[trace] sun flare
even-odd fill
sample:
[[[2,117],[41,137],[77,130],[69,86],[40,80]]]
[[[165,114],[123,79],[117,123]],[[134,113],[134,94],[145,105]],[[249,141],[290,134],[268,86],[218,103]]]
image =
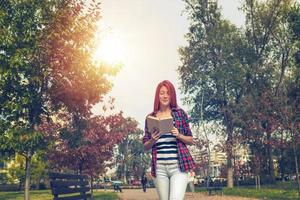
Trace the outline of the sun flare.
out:
[[[110,33],[101,39],[98,46],[97,47],[94,55],[93,58],[96,62],[103,62],[112,65],[116,64],[121,63],[124,61],[124,47],[120,39],[116,34]]]

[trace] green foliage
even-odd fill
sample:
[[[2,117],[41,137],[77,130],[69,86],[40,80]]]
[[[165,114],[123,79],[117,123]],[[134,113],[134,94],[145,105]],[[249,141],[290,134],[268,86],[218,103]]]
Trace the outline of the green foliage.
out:
[[[32,182],[36,185],[36,189],[37,187],[38,189],[42,179],[45,180],[47,177],[47,172],[46,170],[48,166],[48,162],[41,157],[37,154],[34,157],[33,155],[31,166],[31,174]]]
[[[2,136],[9,137],[15,135],[28,139],[28,145],[13,146],[13,151],[22,152],[26,149],[33,151],[39,148],[34,144],[39,144],[41,134],[35,133],[42,117],[51,115],[56,110],[67,109],[73,116],[74,128],[82,135],[83,126],[80,125],[91,115],[91,106],[102,100],[102,96],[110,90],[111,86],[108,77],[116,73],[117,68],[109,68],[109,66],[99,66],[91,60],[94,48],[94,34],[97,27],[96,23],[99,19],[99,3],[93,2],[87,5],[80,1],[63,1],[59,0],[51,1],[44,0],[40,1],[1,1],[0,14],[1,37],[0,56],[0,126],[1,133],[0,137],[1,149],[12,149]],[[74,142],[75,147],[80,138]],[[86,5],[89,9],[84,11]]]
[[[129,134],[118,146],[116,161],[117,165],[117,175],[119,179],[126,177],[127,181],[131,176],[133,176],[138,179],[139,178],[144,174],[146,173],[146,171],[150,166],[150,156],[149,152],[145,151],[144,146],[142,143],[141,138],[143,134],[142,129],[137,131]]]
[[[297,4],[295,4],[295,6],[291,8],[289,13],[288,16],[289,26],[291,27],[289,27],[292,31],[292,32],[294,35],[294,39],[299,40],[300,36],[300,6]]]
[[[299,10],[297,3],[291,15],[289,13],[295,2],[287,0],[279,1],[275,0],[269,1],[247,0],[242,2],[242,10],[245,14],[246,18],[244,27],[238,29],[228,21],[223,19],[216,0],[202,1],[186,0],[188,13],[191,21],[189,32],[186,36],[188,45],[180,49],[182,64],[179,68],[180,77],[183,91],[186,95],[186,103],[190,105],[193,122],[199,122],[203,113],[203,121],[222,121],[226,127],[227,139],[227,156],[231,155],[230,146],[234,145],[232,138],[236,138],[240,141],[250,145],[253,160],[252,170],[253,174],[268,174],[273,181],[275,173],[273,159],[273,149],[278,146],[289,145],[288,141],[297,128],[292,124],[298,124],[299,102],[299,67],[295,64],[294,53],[297,57],[298,40],[295,40],[299,26]],[[227,167],[230,168],[230,161]],[[282,138],[286,139],[284,143]]]
[[[23,185],[25,180],[25,161],[24,157],[20,156],[21,155],[16,155],[14,160],[13,161],[11,165],[8,169],[8,174],[9,180],[8,178],[9,183],[13,184],[14,183],[20,183],[18,184]]]
[[[1,42],[0,51],[0,128],[1,132],[0,137],[0,148],[2,151],[17,152],[25,155],[28,150],[33,152],[46,146],[43,134],[37,131],[36,127],[40,122],[41,117],[49,111],[46,108],[48,101],[46,98],[47,80],[46,66],[39,62],[39,58],[41,50],[40,44],[44,29],[52,19],[58,6],[63,1],[30,1],[13,1],[3,0],[0,5],[0,25],[1,29],[0,40]]]
[[[85,5],[83,1],[69,1],[62,4],[55,14],[55,18],[49,21],[49,25],[45,27],[41,42],[41,52],[40,61],[44,66],[48,66],[47,71],[49,77],[47,78],[48,84],[47,96],[51,102],[48,105],[50,111],[66,115],[60,131],[60,138],[55,138],[63,142],[52,146],[57,149],[51,149],[59,155],[65,155],[66,159],[54,158],[57,156],[51,156],[51,160],[61,160],[55,164],[61,167],[77,168],[80,172],[83,170],[92,170],[87,173],[93,174],[102,170],[104,161],[109,159],[111,146],[105,149],[100,147],[100,142],[88,141],[95,135],[101,140],[100,134],[104,137],[112,128],[108,126],[102,130],[96,127],[89,127],[91,121],[98,121],[93,119],[91,109],[94,104],[102,102],[104,96],[108,93],[112,86],[109,77],[115,75],[119,69],[109,66],[98,64],[92,60],[92,56],[95,50],[95,35],[97,27],[97,23],[100,18],[100,3],[96,1],[87,2]],[[106,124],[100,115],[98,123],[102,120]],[[107,139],[102,138],[104,142]],[[56,146],[63,146],[61,148]]]
[[[5,148],[10,149],[21,154],[26,155],[26,153],[29,149],[33,151],[46,148],[46,142],[43,133],[33,130],[26,128],[19,127],[21,128],[14,127],[14,128],[7,130],[3,135],[3,139],[5,143],[0,143],[4,150]]]
[[[295,94],[299,93],[297,88],[299,88],[300,80],[299,82],[300,76],[300,27],[300,6],[299,4],[295,4],[295,6],[291,8],[289,13],[288,16],[289,27],[293,35],[293,39],[296,44],[296,51],[294,54],[295,59],[296,63],[296,67],[294,70],[294,76],[291,77],[295,80],[291,83],[290,82],[292,89],[294,86],[294,92],[290,92],[294,95],[293,98],[295,98]]]
[[[191,117],[200,122],[201,107],[203,107],[203,114],[204,120],[224,120],[224,108],[230,106],[239,100],[242,94],[243,78],[244,71],[241,67],[240,50],[243,46],[243,41],[237,28],[228,21],[221,18],[220,11],[216,2],[210,1],[208,4],[204,3],[193,3],[190,7],[189,11],[191,16],[190,32],[186,36],[189,45],[180,49],[181,59],[183,64],[179,67],[179,71],[183,92],[187,95],[186,102],[193,106],[191,112]],[[202,96],[204,94],[203,105],[200,104]]]
[[[96,23],[99,19],[100,9],[100,4],[92,0],[87,7],[82,1],[72,0],[65,1],[57,0],[50,1],[46,0],[37,1],[31,0],[19,1],[2,0],[0,4],[0,119],[0,152],[19,153],[26,157],[29,165],[32,156],[36,151],[46,149],[52,137],[41,131],[42,121],[50,121],[50,117],[54,112],[63,110],[68,111],[71,117],[63,123],[69,123],[74,130],[72,136],[76,135],[70,143],[77,148],[82,138],[84,126],[81,125],[91,116],[91,107],[102,100],[103,96],[110,90],[111,84],[108,78],[116,73],[118,69],[111,69],[107,66],[98,66],[91,59],[94,48],[93,40],[96,28]],[[28,199],[30,184],[28,175],[26,181],[26,199]],[[26,175],[31,173],[27,171]]]
[[[189,32],[186,36],[188,45],[180,49],[180,52],[182,64],[178,69],[180,75],[181,87],[186,96],[185,102],[191,107],[191,117],[194,123],[198,123],[202,120],[207,121],[221,121],[226,129],[227,139],[226,143],[227,147],[228,167],[228,171],[232,170],[232,158],[233,138],[234,130],[237,125],[237,118],[235,108],[240,102],[246,91],[246,83],[247,71],[244,67],[246,60],[252,57],[253,53],[249,47],[245,36],[229,21],[222,18],[220,10],[217,1],[192,1],[186,0],[188,12],[191,20]],[[232,186],[232,177],[228,177],[228,185]]]
[[[22,181],[21,182],[21,186],[24,182],[25,178],[25,158],[22,156],[17,154],[13,160],[12,160],[11,164],[8,169],[8,174],[7,174],[9,178],[8,180],[11,184]],[[46,161],[42,160],[38,155],[34,155],[31,161],[31,166],[32,168],[31,173],[32,181],[37,185],[39,185],[40,179],[46,177],[45,171],[46,167]]]

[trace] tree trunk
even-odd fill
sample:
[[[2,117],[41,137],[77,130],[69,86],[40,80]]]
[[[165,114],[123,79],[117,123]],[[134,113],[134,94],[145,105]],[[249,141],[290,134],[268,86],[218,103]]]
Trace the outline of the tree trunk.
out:
[[[259,153],[257,149],[254,149],[254,154],[253,161],[254,165],[253,168],[255,177],[256,189],[260,189],[260,166],[259,157]]]
[[[37,190],[40,190],[40,187],[41,177],[40,175],[37,179],[37,186],[36,184]]]
[[[123,181],[124,179],[124,184],[127,184],[128,183],[127,178],[127,163],[128,157],[127,152],[125,152],[124,157],[124,174]],[[129,143],[127,139],[126,142],[126,151],[128,148],[129,144],[127,143]]]
[[[25,178],[25,194],[24,199],[26,200],[30,200],[30,171],[32,154],[30,150],[27,153],[26,158],[25,156],[26,160],[26,166],[25,171],[26,169]]]
[[[235,169],[237,169],[235,156],[233,156],[233,180],[234,180],[237,187],[239,187],[239,176],[237,174],[237,170]]]
[[[206,133],[206,129],[203,122],[203,129],[207,143],[208,145],[207,144],[208,159],[207,174],[207,184],[206,184],[208,188],[210,186],[210,182],[211,166],[211,156],[210,147],[210,143],[207,132]],[[199,128],[198,131],[199,133]]]
[[[91,195],[93,199],[93,175],[91,175],[91,180],[90,184],[91,190]]]
[[[267,132],[267,151],[268,155],[269,167],[270,183],[273,184],[275,183],[275,176],[274,167],[273,154],[273,150],[271,142],[271,133],[269,132]]]
[[[232,157],[233,159],[232,150],[232,132],[233,132],[231,128],[227,128],[227,136],[228,136],[227,140],[226,144],[227,142],[227,187],[229,188],[233,188],[233,170]]]
[[[123,178],[124,184],[127,184],[127,177],[126,173],[127,169],[126,162],[124,159],[124,169]]]
[[[280,155],[278,163],[279,163],[279,168],[281,180],[282,182],[286,181],[284,179],[284,167],[283,154],[283,150],[284,152],[283,148],[280,148]]]
[[[208,160],[207,173],[207,182],[206,186],[209,187],[210,185],[210,177],[211,169],[210,171],[211,167],[211,156],[210,147],[210,143],[206,129],[204,124],[203,113],[203,105],[204,97],[204,93],[202,93],[201,102],[201,111],[200,115],[203,128],[204,133],[207,143]],[[198,134],[200,131],[199,132],[200,124],[198,124]]]
[[[228,162],[227,165],[227,187],[229,188],[233,188],[233,170],[232,166],[230,168],[230,164],[231,165],[233,165],[228,163],[232,161],[226,161]]]
[[[262,188],[260,186],[260,175],[256,175],[255,178],[256,189],[260,190],[258,189]]]
[[[80,159],[78,169],[79,167],[79,174],[82,175],[83,169],[83,161],[84,160]]]
[[[19,181],[19,191],[23,190],[22,189],[22,178],[20,178]]]
[[[296,176],[298,188],[298,196],[300,196],[300,183],[299,176],[298,163],[297,158],[296,147],[294,143],[293,144],[293,151],[295,163]]]
[[[208,171],[207,178],[207,187],[211,186],[210,185],[210,177],[211,169],[210,171],[211,167],[210,162],[211,162],[210,157],[210,153],[209,140],[208,143],[208,168],[207,173]]]
[[[258,188],[258,180],[256,174],[255,176],[255,184],[257,190]]]

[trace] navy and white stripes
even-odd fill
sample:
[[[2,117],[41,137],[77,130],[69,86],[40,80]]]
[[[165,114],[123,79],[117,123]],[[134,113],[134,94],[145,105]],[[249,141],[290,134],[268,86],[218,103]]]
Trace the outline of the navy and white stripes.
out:
[[[171,164],[178,163],[178,153],[177,140],[175,136],[174,136],[170,133],[165,133],[157,140],[156,144],[157,154],[157,164]]]

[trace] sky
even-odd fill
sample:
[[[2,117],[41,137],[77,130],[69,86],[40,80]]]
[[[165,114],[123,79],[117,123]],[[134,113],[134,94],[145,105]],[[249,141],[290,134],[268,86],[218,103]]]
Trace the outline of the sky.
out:
[[[179,47],[186,44],[184,36],[188,31],[189,23],[185,11],[185,3],[180,0],[102,0],[102,17],[99,23],[99,32],[104,33],[108,37],[113,34],[114,42],[109,42],[108,47],[102,43],[103,48],[99,47],[104,51],[109,48],[118,53],[110,57],[115,57],[123,63],[123,66],[118,74],[112,79],[113,83],[113,87],[111,91],[108,95],[115,98],[115,111],[122,110],[125,117],[131,117],[135,119],[139,122],[139,128],[143,129],[144,125],[145,116],[153,110],[153,104],[155,91],[157,84],[163,80],[170,80],[174,85],[176,89],[178,102],[179,106],[188,111],[188,106],[183,104],[182,100],[183,95],[179,89],[180,80],[177,71],[178,66],[180,66],[180,56],[178,52]],[[239,27],[244,23],[244,14],[237,9],[241,5],[241,0],[219,0],[224,18],[228,19]],[[100,104],[93,107],[94,114],[101,114]]]

